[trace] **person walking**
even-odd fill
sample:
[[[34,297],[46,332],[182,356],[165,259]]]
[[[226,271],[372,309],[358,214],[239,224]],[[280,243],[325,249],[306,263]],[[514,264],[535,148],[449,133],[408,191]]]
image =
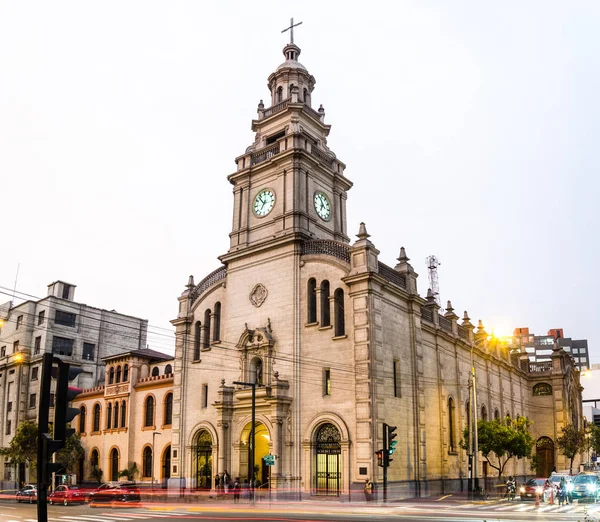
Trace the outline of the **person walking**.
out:
[[[371,502],[373,499],[373,491],[374,489],[373,484],[369,478],[367,478],[364,485],[363,490],[365,495],[365,499],[367,503]]]
[[[239,477],[236,477],[236,478],[233,485],[233,495],[234,503],[239,503],[240,497],[240,493],[241,485],[240,487]]]

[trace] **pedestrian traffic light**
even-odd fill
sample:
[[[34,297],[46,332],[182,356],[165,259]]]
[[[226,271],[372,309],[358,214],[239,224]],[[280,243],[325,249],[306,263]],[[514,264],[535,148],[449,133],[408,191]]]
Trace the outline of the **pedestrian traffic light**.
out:
[[[384,451],[385,450],[381,449],[376,452],[376,453],[378,461],[378,465],[379,467],[383,467],[384,465]]]

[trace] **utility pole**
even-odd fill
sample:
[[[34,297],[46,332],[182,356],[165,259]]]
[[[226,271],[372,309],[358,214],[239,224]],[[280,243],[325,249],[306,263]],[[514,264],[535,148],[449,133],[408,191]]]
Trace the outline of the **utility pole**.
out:
[[[249,467],[250,489],[250,499],[253,504],[255,499],[254,480],[254,471],[255,449],[255,432],[256,388],[256,382],[251,383],[238,381],[234,381],[233,384],[244,386],[252,386],[251,419],[251,431],[249,439]]]

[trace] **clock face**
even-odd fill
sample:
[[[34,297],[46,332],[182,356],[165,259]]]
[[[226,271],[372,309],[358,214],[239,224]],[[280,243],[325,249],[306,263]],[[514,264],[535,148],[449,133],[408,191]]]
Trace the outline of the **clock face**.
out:
[[[264,189],[256,195],[253,206],[253,210],[256,216],[263,217],[267,215],[273,209],[275,202],[275,194],[273,190],[269,189]]]
[[[320,218],[326,221],[330,220],[331,212],[331,205],[328,198],[324,193],[320,192],[316,192],[314,196],[314,203],[315,209]]]

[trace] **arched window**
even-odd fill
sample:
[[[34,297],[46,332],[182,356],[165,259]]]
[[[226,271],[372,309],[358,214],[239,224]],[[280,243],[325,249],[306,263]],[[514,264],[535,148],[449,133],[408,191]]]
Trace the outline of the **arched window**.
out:
[[[173,394],[172,393],[168,393],[165,398],[164,421],[164,425],[171,425],[172,423],[173,398]]]
[[[193,360],[198,361],[200,358],[201,336],[201,322],[197,321],[195,324],[194,339],[194,353]]]
[[[111,367],[109,371],[109,384],[113,384],[114,383],[114,379],[115,373],[114,367]]]
[[[113,448],[110,455],[111,468],[110,473],[110,480],[115,482],[118,481],[119,467],[119,454],[117,449]]]
[[[121,426],[123,429],[126,425],[126,404],[125,400],[123,400],[121,406]]]
[[[151,373],[152,377],[156,377],[160,375],[159,374],[160,371],[158,367],[154,367]]]
[[[487,411],[485,405],[483,405],[481,409],[481,416],[482,420],[487,421]]]
[[[93,411],[93,430],[94,432],[98,432],[100,431],[100,427],[101,409],[99,404],[95,404]]]
[[[312,278],[308,280],[307,289],[307,320],[308,324],[317,322],[317,308],[316,285],[316,279]]]
[[[129,378],[129,369],[127,364],[125,364],[123,368],[123,382],[127,382]]]
[[[546,383],[537,383],[533,388],[533,395],[536,396],[543,396],[552,395],[552,387],[550,384]]]
[[[310,101],[309,96],[308,89],[304,88],[303,91],[303,100],[305,104],[310,105]]]
[[[167,375],[171,375],[173,373],[172,370],[172,366],[171,364],[167,364],[165,367],[164,374]]]
[[[151,447],[145,446],[143,453],[143,477],[148,478],[152,477],[152,463],[153,459]]]
[[[99,465],[99,454],[98,450],[94,449],[91,453],[90,461],[92,469],[93,470],[94,470],[98,469]]]
[[[116,383],[120,383],[121,381],[121,366],[119,365],[116,370]]]
[[[334,291],[334,313],[335,329],[334,334],[336,337],[345,335],[345,328],[344,305],[344,293],[342,289],[339,288]]]
[[[320,288],[321,319],[320,323],[321,327],[330,326],[330,305],[329,300],[330,290],[329,282],[326,280],[321,283]]]
[[[220,335],[221,313],[221,305],[220,301],[215,303],[214,312],[213,330],[212,341],[220,341]]]
[[[144,426],[149,427],[154,426],[154,399],[152,396],[148,396],[145,402],[145,422]]]
[[[114,408],[113,428],[115,428],[115,429],[119,427],[119,403],[117,402],[115,402]]]
[[[106,429],[110,429],[111,428],[112,412],[112,405],[109,403],[107,407],[106,422]]]
[[[494,420],[499,420],[500,418],[500,414],[498,409],[496,408],[494,412]]]
[[[202,344],[202,348],[210,348],[210,337],[211,315],[211,309],[206,309],[204,316],[203,337]]]
[[[276,103],[279,103],[283,101],[283,90],[282,86],[281,86],[277,88],[276,95]]]
[[[454,402],[451,396],[448,400],[448,435],[449,451],[454,453],[455,449],[455,438],[454,425],[455,419]]]
[[[510,426],[512,422],[512,419],[510,413],[507,413],[506,416],[505,420],[505,424],[508,426]]]
[[[86,415],[86,410],[85,406],[82,405],[80,408],[79,427],[79,432],[81,433],[85,433]]]

